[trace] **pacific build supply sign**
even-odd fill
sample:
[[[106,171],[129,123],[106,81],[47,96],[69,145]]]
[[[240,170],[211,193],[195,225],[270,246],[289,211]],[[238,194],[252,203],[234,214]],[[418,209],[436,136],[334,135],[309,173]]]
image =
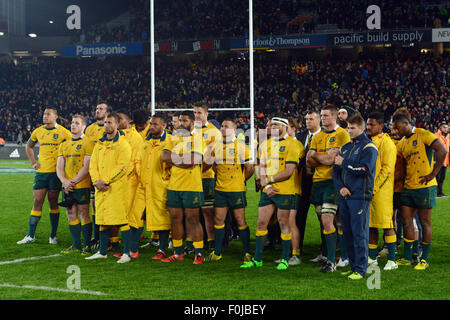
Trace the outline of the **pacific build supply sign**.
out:
[[[101,56],[128,55],[143,55],[143,47],[142,43],[120,43],[118,44],[83,44],[71,46],[63,46],[61,50],[61,56],[66,57],[78,57]]]
[[[322,47],[327,45],[327,35],[306,35],[304,36],[283,36],[261,37],[257,38],[253,40],[253,45],[255,49],[277,49],[317,47]],[[232,50],[249,49],[249,38],[238,38],[236,39],[230,39],[230,49]]]
[[[432,29],[432,42],[450,42],[450,28],[439,28],[437,29]]]
[[[359,32],[336,34],[329,34],[327,42],[329,46],[355,46],[362,45],[360,46],[382,44],[400,44],[423,43],[428,43],[432,41],[431,29],[426,29],[422,30],[382,31]]]

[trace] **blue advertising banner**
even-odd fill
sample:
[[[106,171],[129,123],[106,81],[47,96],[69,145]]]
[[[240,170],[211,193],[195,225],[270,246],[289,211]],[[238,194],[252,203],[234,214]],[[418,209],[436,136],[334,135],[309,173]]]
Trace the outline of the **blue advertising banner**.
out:
[[[282,36],[260,37],[254,39],[254,49],[268,48],[272,49],[283,48],[295,48],[318,47],[327,46],[327,35],[323,34],[321,35],[308,35],[300,36],[302,35],[292,36]],[[240,38],[236,39],[230,39],[230,50],[243,49],[248,49],[249,45],[249,40],[244,38]]]
[[[63,46],[61,50],[61,56],[66,57],[100,56],[123,55],[139,55],[143,54],[143,47],[142,43],[120,43],[118,44],[83,44],[71,46]]]

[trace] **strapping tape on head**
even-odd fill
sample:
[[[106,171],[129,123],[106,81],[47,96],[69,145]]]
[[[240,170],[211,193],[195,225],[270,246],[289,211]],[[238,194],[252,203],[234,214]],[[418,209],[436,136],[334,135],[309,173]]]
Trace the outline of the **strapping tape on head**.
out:
[[[276,123],[287,126],[289,125],[289,123],[287,119],[279,117],[275,117],[271,119],[272,123]]]

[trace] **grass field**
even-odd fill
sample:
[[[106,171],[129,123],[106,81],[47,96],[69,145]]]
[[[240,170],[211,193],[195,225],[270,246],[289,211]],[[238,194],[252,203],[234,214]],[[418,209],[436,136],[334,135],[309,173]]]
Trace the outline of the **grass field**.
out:
[[[62,256],[43,257],[55,255],[71,244],[71,240],[64,208],[62,208],[58,234],[59,245],[48,245],[50,225],[48,214],[48,203],[44,205],[42,218],[38,226],[35,244],[18,246],[16,242],[24,237],[28,230],[28,220],[33,201],[32,194],[33,175],[27,162],[1,160],[0,165],[1,220],[0,225],[0,300],[34,300],[38,299],[59,300],[98,300],[265,300],[389,300],[393,299],[410,300],[418,299],[449,300],[450,284],[447,269],[450,265],[450,223],[448,217],[450,210],[450,197],[437,199],[437,205],[433,212],[433,241],[430,257],[430,268],[425,271],[416,271],[409,267],[402,267],[393,271],[380,271],[380,289],[369,289],[365,280],[355,282],[349,281],[338,272],[327,274],[320,273],[309,260],[317,254],[320,239],[318,222],[315,215],[311,210],[308,219],[305,240],[303,263],[284,272],[276,271],[274,260],[279,258],[281,251],[265,251],[263,269],[240,270],[242,244],[238,241],[231,242],[221,263],[208,263],[198,266],[192,264],[193,258],[188,256],[184,261],[169,265],[150,260],[156,251],[154,247],[141,249],[141,257],[126,264],[118,264],[112,254],[105,260],[86,261],[82,256]],[[258,196],[251,181],[248,190],[247,220],[251,229],[253,249],[257,212]],[[67,285],[70,274],[66,270],[71,266],[78,266],[80,274],[81,291],[69,291]],[[450,195],[450,178],[448,173],[444,192]],[[31,257],[42,257],[34,260],[17,260]],[[382,269],[386,260],[378,259]],[[400,247],[398,257],[404,251]]]

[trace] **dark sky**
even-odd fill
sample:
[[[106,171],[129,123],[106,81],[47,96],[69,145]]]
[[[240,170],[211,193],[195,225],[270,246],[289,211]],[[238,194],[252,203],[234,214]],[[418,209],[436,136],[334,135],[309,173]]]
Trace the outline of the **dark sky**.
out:
[[[124,0],[26,0],[26,33],[34,32],[40,36],[63,35],[67,35],[71,33],[66,26],[66,21],[69,16],[66,12],[67,7],[71,5],[78,5],[81,10],[81,27],[84,28],[90,25],[111,20],[122,13],[126,12],[130,2]],[[49,24],[48,20],[53,20],[55,24]]]

